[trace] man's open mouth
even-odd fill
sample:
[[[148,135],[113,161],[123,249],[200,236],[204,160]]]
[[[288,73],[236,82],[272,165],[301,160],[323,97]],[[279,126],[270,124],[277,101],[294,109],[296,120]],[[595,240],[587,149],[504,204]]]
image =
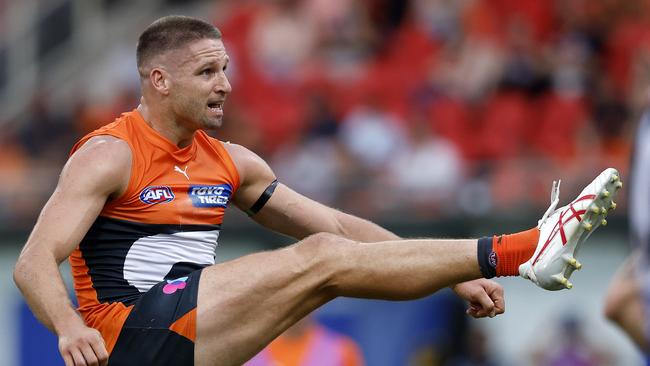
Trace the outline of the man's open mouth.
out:
[[[209,109],[213,112],[218,113],[223,113],[223,101],[218,101],[220,102],[210,102],[207,104]]]

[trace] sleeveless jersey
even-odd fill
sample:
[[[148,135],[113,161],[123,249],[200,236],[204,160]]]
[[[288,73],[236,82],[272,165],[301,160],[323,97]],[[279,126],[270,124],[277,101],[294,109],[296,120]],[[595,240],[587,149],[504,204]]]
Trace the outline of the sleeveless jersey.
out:
[[[108,346],[112,345],[134,302],[154,285],[166,280],[170,286],[182,286],[184,277],[193,271],[215,263],[215,251],[225,209],[239,185],[239,176],[233,162],[221,142],[210,137],[204,131],[197,131],[191,144],[181,149],[159,134],[145,122],[138,110],[124,114],[113,122],[83,137],[72,149],[72,154],[92,137],[102,135],[114,136],[127,142],[132,152],[132,164],[127,189],[121,196],[107,202],[100,214],[79,245],[69,257],[80,312],[88,325],[101,331]]]

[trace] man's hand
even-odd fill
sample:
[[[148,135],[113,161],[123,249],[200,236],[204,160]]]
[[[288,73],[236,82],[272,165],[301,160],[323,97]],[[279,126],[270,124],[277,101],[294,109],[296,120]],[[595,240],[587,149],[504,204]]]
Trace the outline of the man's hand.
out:
[[[108,361],[108,353],[105,346],[104,341],[99,332],[82,324],[68,327],[63,331],[59,332],[59,350],[65,362],[65,366],[106,366]]]
[[[452,290],[461,298],[468,301],[470,306],[465,313],[475,318],[480,318],[488,316],[491,317],[504,313],[505,309],[504,292],[502,286],[495,282],[485,279],[476,279],[478,280],[468,281],[451,286]]]

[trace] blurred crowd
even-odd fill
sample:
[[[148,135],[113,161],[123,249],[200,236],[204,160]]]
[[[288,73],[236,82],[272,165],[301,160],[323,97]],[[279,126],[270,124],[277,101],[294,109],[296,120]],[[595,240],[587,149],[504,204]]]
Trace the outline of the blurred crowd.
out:
[[[493,212],[526,212],[547,207],[552,179],[563,178],[564,200],[604,168],[613,165],[626,174],[633,132],[640,110],[645,106],[650,82],[650,0],[409,0],[276,0],[216,1],[212,14],[205,14],[221,29],[231,61],[227,71],[234,89],[225,106],[225,125],[213,134],[223,140],[243,144],[268,160],[281,181],[298,191],[326,203],[373,219],[467,215],[481,216]],[[3,130],[0,136],[0,225],[29,225],[53,187],[70,148],[76,139],[138,105],[137,79],[115,92],[113,99],[89,103],[80,92],[72,109],[56,109],[46,103],[47,95],[35,95],[31,108],[14,121],[0,121]]]

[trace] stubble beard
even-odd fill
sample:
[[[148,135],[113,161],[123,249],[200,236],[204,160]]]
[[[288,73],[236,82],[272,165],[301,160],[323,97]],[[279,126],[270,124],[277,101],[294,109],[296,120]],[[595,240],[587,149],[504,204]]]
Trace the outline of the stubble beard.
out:
[[[203,117],[201,121],[201,128],[205,130],[216,130],[222,126],[223,122],[223,116],[219,117],[209,117],[205,114],[201,117]]]

